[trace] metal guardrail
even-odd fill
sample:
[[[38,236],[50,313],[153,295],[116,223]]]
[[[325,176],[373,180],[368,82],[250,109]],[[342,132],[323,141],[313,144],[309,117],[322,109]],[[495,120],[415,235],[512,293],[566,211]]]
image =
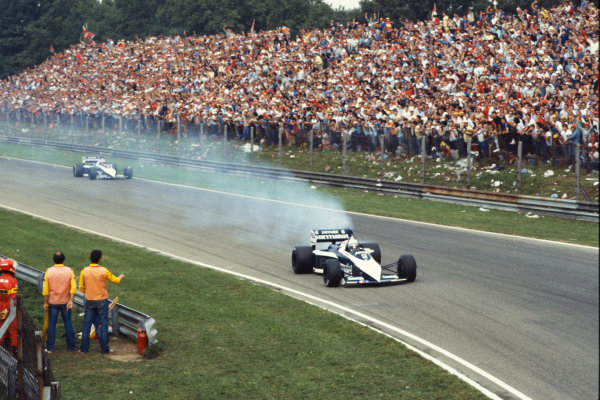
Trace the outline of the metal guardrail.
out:
[[[247,165],[209,161],[143,152],[48,141],[37,139],[0,136],[0,142],[28,145],[78,152],[110,155],[121,158],[151,161],[165,164],[189,167],[215,172],[292,181],[301,181],[334,187],[350,188],[406,197],[432,200],[507,211],[528,213],[594,222],[599,223],[599,203],[586,202],[564,199],[541,198],[533,196],[486,192],[478,190],[454,188],[374,179],[267,167],[255,165],[249,170]]]
[[[117,303],[109,313],[109,324],[112,328],[113,332],[118,332],[122,334],[133,338],[137,338],[137,331],[140,327],[146,330],[150,346],[156,344],[158,341],[156,337],[157,331],[154,318],[126,306]],[[42,293],[44,272],[19,262],[16,273],[17,278],[38,286],[38,293]],[[74,300],[74,306],[83,311],[85,298],[83,293],[77,290]],[[3,259],[8,257],[0,255]]]

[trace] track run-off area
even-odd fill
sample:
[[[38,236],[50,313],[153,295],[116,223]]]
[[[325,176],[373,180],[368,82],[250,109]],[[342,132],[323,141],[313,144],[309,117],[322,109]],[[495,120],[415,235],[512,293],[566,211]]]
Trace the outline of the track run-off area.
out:
[[[588,247],[340,211],[335,202],[327,198],[306,200],[302,191],[294,201],[280,201],[140,179],[109,181],[72,178],[71,168],[0,157],[0,206],[153,250],[197,264],[235,274],[321,306],[391,336],[475,386],[491,398],[514,399],[598,399],[599,347],[599,301],[598,248]],[[363,288],[326,288],[318,275],[294,275],[291,266],[291,250],[298,245],[309,245],[309,230],[313,228],[340,228],[351,227],[359,240],[380,243],[383,264],[395,262],[401,254],[413,254],[418,264],[417,280],[410,284]]]

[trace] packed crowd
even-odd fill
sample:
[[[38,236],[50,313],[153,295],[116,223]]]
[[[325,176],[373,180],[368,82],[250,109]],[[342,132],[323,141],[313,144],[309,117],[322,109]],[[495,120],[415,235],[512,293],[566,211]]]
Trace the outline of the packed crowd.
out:
[[[375,151],[379,144],[378,136],[383,136],[389,153],[420,153],[419,139],[425,135],[427,154],[449,155],[453,149],[465,158],[469,137],[484,157],[491,151],[515,154],[519,140],[523,142],[523,154],[535,155],[546,161],[559,157],[574,158],[574,146],[579,143],[592,161],[598,161],[598,83],[599,15],[596,4],[584,1],[578,7],[568,1],[549,10],[532,3],[529,9],[517,9],[513,15],[492,7],[475,14],[471,8],[464,16],[433,13],[431,19],[417,22],[365,16],[366,23],[355,21],[344,24],[332,22],[328,29],[306,29],[293,38],[287,26],[271,31],[236,33],[224,27],[223,34],[208,36],[149,37],[144,40],[98,43],[88,40],[48,59],[43,64],[0,82],[0,110],[74,114],[120,115],[126,118],[152,117],[168,125],[180,121],[190,127],[205,121],[212,127],[230,123],[242,139],[249,137],[250,127],[256,127],[258,136],[274,143],[276,129],[282,127],[287,143],[306,143],[308,130],[318,125],[317,145],[340,147],[343,133],[349,133],[349,149]]]

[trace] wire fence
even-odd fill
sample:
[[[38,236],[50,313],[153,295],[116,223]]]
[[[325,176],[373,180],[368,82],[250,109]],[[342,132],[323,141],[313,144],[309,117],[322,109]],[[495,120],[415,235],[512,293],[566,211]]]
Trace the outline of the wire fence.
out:
[[[16,308],[16,314],[18,338],[18,345],[16,349],[7,344],[0,348],[0,399],[47,399],[54,400],[60,397],[58,387],[51,370],[50,363],[42,347],[42,332],[37,330],[34,322],[27,312],[22,302],[21,295],[17,295],[11,306]]]
[[[309,154],[310,171],[313,172],[313,155],[321,149],[337,149],[342,155],[342,175],[354,175],[347,156],[349,152],[375,154],[380,161],[379,178],[385,178],[385,160],[391,157],[399,160],[422,155],[421,185],[426,183],[426,159],[465,160],[466,189],[471,188],[471,174],[472,162],[511,163],[518,166],[515,182],[521,195],[521,172],[527,173],[525,165],[541,165],[567,167],[575,173],[575,195],[577,200],[590,200],[580,181],[580,171],[598,172],[598,135],[594,124],[590,129],[582,131],[579,143],[566,142],[556,133],[536,136],[499,131],[486,127],[477,131],[448,129],[442,131],[419,126],[410,121],[392,126],[383,126],[333,119],[323,119],[277,120],[254,116],[241,120],[215,115],[207,119],[181,119],[177,116],[167,120],[159,115],[152,116],[131,114],[125,115],[94,113],[29,112],[26,108],[9,109],[6,105],[0,109],[0,121],[10,128],[4,130],[10,135],[44,140],[174,155],[198,159],[217,158],[232,158],[231,141],[244,146],[251,164],[254,160],[254,153],[264,145],[278,146],[280,168],[285,146],[296,146],[307,150]]]

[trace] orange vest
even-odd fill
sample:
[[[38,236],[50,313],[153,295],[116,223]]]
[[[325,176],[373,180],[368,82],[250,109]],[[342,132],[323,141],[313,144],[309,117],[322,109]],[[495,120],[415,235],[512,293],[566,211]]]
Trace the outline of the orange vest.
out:
[[[57,305],[66,304],[70,301],[70,294],[76,292],[74,276],[72,269],[63,265],[58,264],[52,267],[47,270],[45,280],[47,280],[47,286],[44,285],[43,295],[49,295],[49,303]]]

